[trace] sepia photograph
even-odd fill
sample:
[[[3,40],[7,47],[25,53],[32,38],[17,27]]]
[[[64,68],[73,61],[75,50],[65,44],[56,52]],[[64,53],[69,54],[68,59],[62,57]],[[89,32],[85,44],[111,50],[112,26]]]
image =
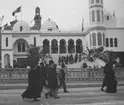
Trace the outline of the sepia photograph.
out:
[[[124,0],[4,0],[0,0],[0,105],[124,105],[124,10]]]

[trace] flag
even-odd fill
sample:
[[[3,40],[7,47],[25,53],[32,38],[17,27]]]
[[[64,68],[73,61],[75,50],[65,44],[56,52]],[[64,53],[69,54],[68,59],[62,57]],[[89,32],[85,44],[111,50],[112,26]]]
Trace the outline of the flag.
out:
[[[19,7],[14,11],[12,12],[12,16],[15,16],[16,13],[21,12],[21,6]]]

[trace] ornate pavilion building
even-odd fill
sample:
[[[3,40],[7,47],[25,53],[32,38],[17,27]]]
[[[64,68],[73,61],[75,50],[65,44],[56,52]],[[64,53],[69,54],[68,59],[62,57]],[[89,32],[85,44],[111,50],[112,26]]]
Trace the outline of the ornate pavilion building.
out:
[[[27,56],[27,47],[31,44],[32,44],[36,46],[41,46],[41,47],[45,53],[48,53],[52,55],[55,60],[58,59],[59,55],[66,55],[70,54],[83,53],[86,49],[86,47],[89,47],[90,49],[99,47],[104,46],[105,50],[109,50],[115,52],[115,53],[119,53],[120,61],[121,63],[124,59],[123,55],[124,53],[123,41],[124,37],[124,28],[116,26],[116,17],[109,13],[104,11],[103,2],[103,0],[89,0],[89,18],[90,24],[88,28],[83,31],[77,32],[66,32],[60,31],[58,25],[53,21],[50,18],[47,20],[42,24],[41,25],[41,20],[42,18],[40,14],[40,8],[36,6],[35,13],[34,19],[35,23],[31,28],[27,22],[23,21],[13,20],[15,21],[10,22],[10,25],[5,26],[2,31],[2,37],[1,35],[2,41],[2,68],[6,68],[9,64],[13,66],[13,62],[17,61],[21,59],[25,59]]]

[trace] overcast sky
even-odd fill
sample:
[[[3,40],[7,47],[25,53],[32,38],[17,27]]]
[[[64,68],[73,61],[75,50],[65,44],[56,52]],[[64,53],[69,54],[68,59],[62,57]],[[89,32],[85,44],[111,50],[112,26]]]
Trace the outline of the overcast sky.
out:
[[[85,22],[84,21],[85,28],[88,24],[89,18],[89,0],[0,0],[0,18],[3,14],[4,16],[3,24],[7,23],[15,19],[16,18],[12,16],[12,12],[18,7],[21,5],[22,5],[22,19],[24,20],[31,25],[33,25],[33,22],[32,24],[30,23],[33,18],[34,18],[35,10],[36,7],[39,6],[41,10],[42,22],[42,24],[49,18],[54,21],[58,25],[61,30],[81,30],[81,24],[83,17]],[[111,13],[115,12],[117,19],[117,25],[120,26],[124,26],[124,0],[103,0],[104,2],[104,6],[105,10]],[[21,20],[21,13],[18,13],[17,16],[18,20]]]

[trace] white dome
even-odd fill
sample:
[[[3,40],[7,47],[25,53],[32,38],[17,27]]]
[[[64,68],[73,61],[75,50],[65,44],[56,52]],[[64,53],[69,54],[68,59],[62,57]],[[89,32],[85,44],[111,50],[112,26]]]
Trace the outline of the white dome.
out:
[[[58,30],[58,25],[57,27],[56,23],[51,20],[50,21],[50,17],[47,21],[45,21],[41,28],[43,30]]]
[[[23,21],[20,21],[16,23],[15,24],[13,28],[13,31],[18,32],[29,32],[30,28],[29,24],[26,22],[22,20]],[[21,26],[22,26],[22,27],[21,28]]]

